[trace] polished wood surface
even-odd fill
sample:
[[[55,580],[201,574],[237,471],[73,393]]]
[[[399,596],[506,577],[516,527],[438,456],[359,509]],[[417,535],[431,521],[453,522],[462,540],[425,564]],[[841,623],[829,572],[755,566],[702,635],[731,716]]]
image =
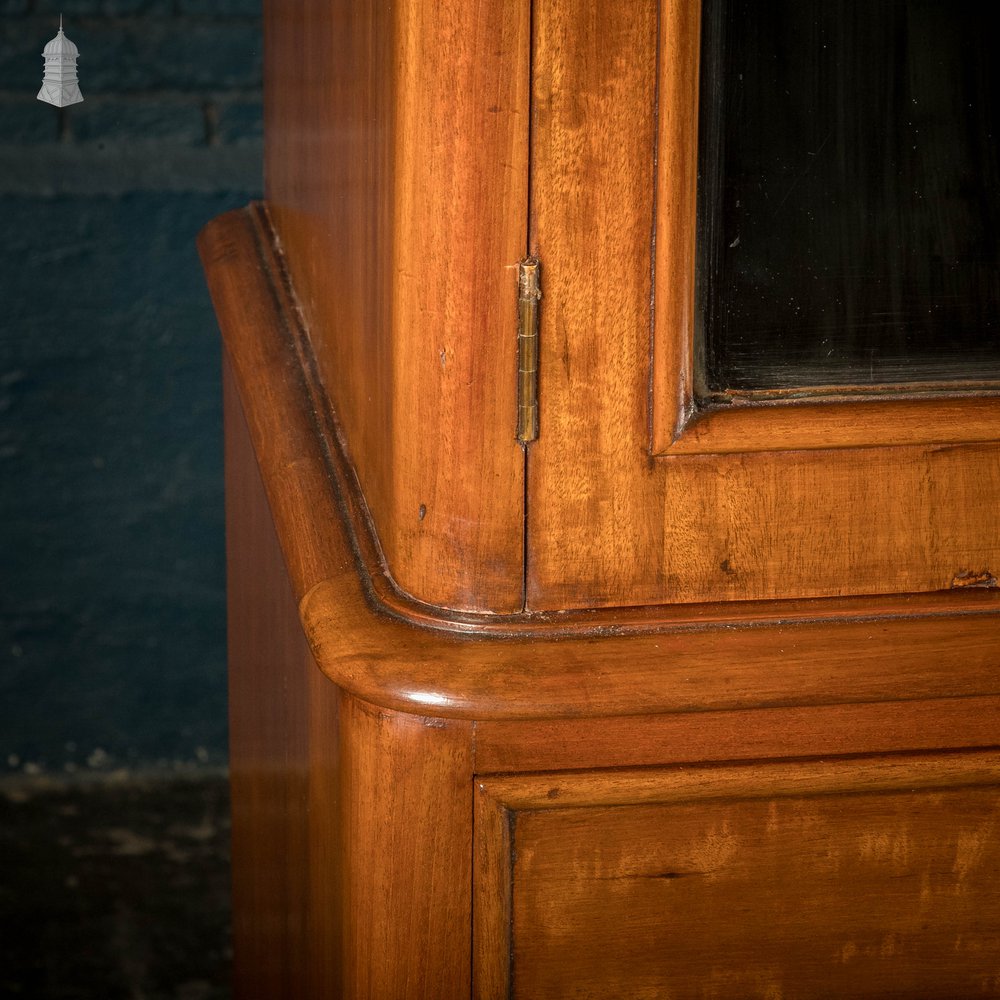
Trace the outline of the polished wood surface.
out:
[[[1000,483],[991,400],[950,399],[957,436],[940,436],[916,400],[892,403],[907,415],[888,447],[883,402],[802,404],[779,394],[764,405],[737,399],[726,411],[728,444],[689,405],[694,113],[699,5],[690,0],[583,5],[553,0],[381,4],[267,0],[267,202],[214,220],[198,240],[225,345],[236,992],[241,1000],[562,997],[995,996],[1000,918],[994,826],[1000,812],[1000,600],[996,506]],[[523,450],[516,440],[517,261],[531,251],[542,257],[540,435]],[[670,455],[652,454],[666,427]],[[973,424],[984,440],[959,445]]]
[[[529,451],[527,581],[529,609],[934,591],[949,588],[959,577],[1000,563],[1000,527],[994,513],[1000,485],[997,445],[1000,407],[996,399],[741,402],[692,414],[691,345],[680,344],[690,327],[677,317],[690,287],[690,191],[682,176],[693,164],[675,149],[653,151],[658,127],[663,141],[690,126],[692,40],[698,24],[690,5],[663,2],[658,45],[655,1],[595,8],[542,0],[534,12],[534,124],[531,167],[532,247],[543,263],[540,345],[540,435]],[[654,406],[650,414],[650,326],[653,318]],[[667,457],[650,457],[650,422],[655,418],[654,436]],[[653,253],[654,222],[668,228]],[[669,420],[691,417],[678,437]],[[657,123],[657,75],[663,88]]]
[[[366,504],[342,447],[342,438],[329,405],[286,273],[288,264],[276,243],[267,212],[259,205],[217,218],[201,235],[200,247],[225,338],[238,369],[254,423],[255,447],[270,473],[270,500],[286,529],[281,535],[296,592],[302,596],[324,577],[324,567],[348,565],[352,549],[363,588],[374,605],[410,622],[474,634],[541,636],[554,631],[597,636],[712,624],[847,620],[863,617],[897,618],[986,611],[1000,606],[1000,594],[969,586],[947,592],[886,598],[876,601],[863,597],[816,600],[794,600],[646,606],[504,616],[446,611],[407,598],[395,588],[385,569]],[[337,511],[341,508],[350,528],[346,538]]]
[[[406,0],[390,7],[365,0],[311,0],[293,7],[273,0],[265,5],[266,194],[322,376],[341,427],[392,578],[403,592],[444,608],[513,612],[522,608],[523,454],[516,440],[516,263],[525,255],[527,210],[529,3]]]
[[[321,895],[309,887],[310,800],[322,785],[310,781],[310,757],[335,756],[335,689],[315,667],[300,624],[230,368],[225,366],[225,429],[228,634],[232,834],[234,991],[239,998],[309,996],[316,979],[330,979],[311,967],[325,955],[335,961],[335,952],[310,957],[311,900],[321,901]],[[311,732],[311,717],[320,714],[330,716],[325,726]]]
[[[239,400],[229,375],[226,384],[226,443],[229,609],[231,773],[232,777],[235,995],[250,1000],[289,998],[455,998],[469,996],[471,933],[472,724],[396,713],[350,698],[317,669],[305,641]]]
[[[811,604],[693,612],[686,618],[662,612],[623,618],[621,622],[588,616],[522,619],[519,628],[481,620],[415,617],[430,628],[413,628],[401,619],[406,607],[379,608],[379,590],[365,574],[362,533],[348,534],[341,515],[351,498],[337,495],[336,441],[319,424],[307,389],[308,361],[294,335],[293,317],[266,271],[271,265],[257,216],[252,211],[224,216],[204,232],[200,246],[264,477],[302,621],[321,669],[335,682],[364,699],[398,709],[469,718],[543,718],[929,698],[998,694],[998,592],[961,590],[912,603]],[[471,640],[485,631],[494,641]],[[956,650],[961,650],[961,670],[955,670]]]
[[[472,1000],[490,1000],[501,997],[510,1000],[511,944],[511,926],[513,899],[512,870],[514,835],[514,812],[485,792],[483,784],[477,781],[474,801],[473,927]]]
[[[1000,946],[993,930],[1000,918],[1000,887],[993,876],[1000,859],[995,830],[1000,810],[996,753],[933,757],[915,757],[489,779],[477,783],[477,815],[507,834],[476,855],[488,885],[504,870],[508,886],[480,899],[480,925],[493,936],[506,931],[512,961],[505,969],[485,964],[479,998],[651,997],[943,997],[1000,995],[995,972]]]
[[[693,414],[669,444],[661,446],[660,455],[686,455],[744,453],[779,450],[869,448],[873,446],[942,445],[996,441],[1000,424],[1000,400],[994,395],[977,396],[972,390],[925,398],[899,391],[875,400],[850,392],[824,399],[778,398],[771,402],[741,398],[734,394],[726,406],[708,407]],[[977,453],[966,450],[965,455]]]
[[[944,600],[873,620],[844,603],[832,617],[734,624],[709,611],[702,623],[636,618],[616,631],[605,624],[562,638],[558,623],[522,621],[523,635],[464,633],[470,621],[415,625],[379,609],[345,519],[349,506],[309,390],[308,362],[266,268],[259,216],[244,212],[222,218],[203,236],[202,247],[229,350],[226,409],[237,995],[245,998],[505,996],[513,968],[515,995],[662,995],[665,974],[678,990],[743,1000],[759,981],[745,976],[771,955],[789,995],[810,995],[827,974],[844,995],[866,995],[857,982],[898,982],[900,996],[950,995],[940,982],[957,982],[991,955],[998,915],[985,827],[996,811],[997,755],[956,750],[999,745],[995,592],[958,593],[959,613]],[[743,852],[709,879],[605,879],[610,858],[668,866],[727,821]],[[678,920],[660,896],[679,882],[702,921]],[[868,837],[872,856],[837,870],[829,858]],[[931,916],[915,929],[906,922],[930,872]],[[906,835],[905,866],[889,871],[883,846]],[[639,947],[663,927],[687,948]],[[791,932],[800,924],[809,934],[806,947]],[[763,919],[775,912],[791,914],[790,923]],[[647,916],[643,934],[622,934]],[[970,950],[946,950],[960,935]]]
[[[702,0],[664,0],[660,6],[658,73],[653,273],[656,282],[653,300],[653,330],[661,335],[652,337],[650,416],[651,443],[654,455],[671,446],[693,412],[695,402],[696,266],[699,86]]]
[[[531,175],[531,249],[542,260],[542,299],[539,339],[539,438],[528,449],[527,604],[537,609],[669,602],[664,574],[679,574],[665,559],[662,510],[650,502],[644,482],[631,483],[630,474],[648,446],[648,413],[633,388],[649,381],[650,259],[653,226],[657,0],[583,7],[558,0],[540,0],[534,5],[533,120]],[[698,560],[698,539],[691,537],[691,559]]]
[[[797,757],[888,753],[898,748],[927,751],[966,747],[992,747],[1000,745],[1000,697],[993,696],[743,710],[689,712],[655,715],[606,717],[595,719],[501,720],[484,719],[475,723],[476,774],[650,766],[667,763],[777,759]]]
[[[330,676],[359,695],[407,710],[431,705],[435,713],[449,717],[515,719],[611,715],[918,699],[1000,693],[996,618],[992,615],[907,620],[897,623],[803,624],[737,629],[672,630],[657,634],[622,637],[522,640],[487,640],[419,630],[391,620],[382,628],[348,626],[345,616],[361,608],[338,603],[343,588],[324,582],[302,602],[301,613],[317,659]],[[961,668],[956,671],[954,650],[961,649]]]
[[[340,996],[424,1000],[430,996],[451,1000],[469,996],[471,946],[472,741],[471,724],[407,715],[403,715],[347,698],[342,716],[341,754],[342,796],[339,824],[344,882],[338,905],[343,914],[344,982]]]

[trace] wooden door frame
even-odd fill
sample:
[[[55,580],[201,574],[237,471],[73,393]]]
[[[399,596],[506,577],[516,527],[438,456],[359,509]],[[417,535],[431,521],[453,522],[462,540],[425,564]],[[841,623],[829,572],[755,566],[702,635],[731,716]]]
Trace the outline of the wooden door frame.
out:
[[[553,0],[534,0],[532,21],[531,248],[543,267],[539,338],[539,437],[528,446],[526,570],[528,611],[662,604],[902,595],[992,584],[1000,545],[992,512],[1000,486],[994,442],[1000,438],[1000,400],[996,395],[904,392],[887,399],[860,392],[802,400],[780,393],[733,396],[723,405],[700,406],[695,365],[695,232],[697,192],[697,118],[700,0],[651,0],[622,12],[610,5],[572,9]]]
[[[659,40],[653,330],[651,350],[651,455],[660,456],[739,453],[765,451],[963,443],[996,440],[1000,426],[1000,398],[996,391],[972,385],[956,385],[934,391],[932,386],[835,387],[810,391],[726,392],[722,403],[700,400],[697,393],[696,342],[697,185],[699,149],[699,86],[703,0],[661,0]]]

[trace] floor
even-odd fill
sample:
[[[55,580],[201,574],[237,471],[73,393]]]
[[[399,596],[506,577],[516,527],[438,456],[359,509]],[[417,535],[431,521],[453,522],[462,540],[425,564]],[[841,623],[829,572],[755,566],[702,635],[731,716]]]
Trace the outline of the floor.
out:
[[[0,997],[28,997],[34,1000],[98,998],[105,1000],[224,1000],[229,997],[229,828],[227,783],[223,774],[176,777],[121,774],[87,782],[57,783],[42,778],[0,782]]]

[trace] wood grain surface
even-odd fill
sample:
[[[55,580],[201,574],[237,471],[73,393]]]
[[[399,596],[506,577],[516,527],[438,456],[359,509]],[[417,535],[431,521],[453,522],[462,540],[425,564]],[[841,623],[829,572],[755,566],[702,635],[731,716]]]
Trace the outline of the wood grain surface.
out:
[[[859,393],[813,398],[779,399],[770,403],[734,397],[727,405],[708,406],[696,411],[689,407],[690,417],[669,445],[662,445],[659,455],[729,454],[806,449],[867,449],[879,446],[930,445],[937,446],[996,441],[1000,424],[1000,399],[995,395],[977,395],[971,391],[930,395],[908,394],[905,389],[877,398]],[[862,464],[870,460],[864,453],[856,460]]]
[[[528,2],[446,0],[433,4],[410,0],[389,7],[366,0],[313,0],[292,6],[273,0],[266,5],[266,196],[316,356],[391,575],[399,589],[435,606],[511,613],[522,608],[523,453],[516,440],[516,265],[526,248],[528,129]]]
[[[708,711],[639,716],[604,717],[599,719],[483,720],[476,723],[476,774],[507,772],[650,766],[669,763],[776,759],[794,757],[885,753],[900,749],[929,751],[968,747],[1000,747],[1000,697],[994,696],[756,709],[745,711]]]
[[[997,974],[1000,887],[993,876],[1000,858],[995,831],[1000,812],[996,753],[965,754],[579,775],[496,778],[478,783],[478,814],[494,812],[512,831],[493,851],[507,850],[509,897],[500,892],[482,923],[506,914],[511,963],[478,997],[576,997],[768,998],[826,996],[1000,996]],[[496,857],[478,861],[500,868]]]
[[[310,885],[310,815],[319,803],[310,801],[319,789],[322,803],[336,788],[310,782],[309,761],[325,755],[336,759],[336,689],[316,668],[303,634],[229,364],[225,369],[228,650],[230,666],[229,709],[233,892],[234,993],[239,998],[308,996],[321,985],[339,979],[337,937],[327,924],[335,909],[323,906],[322,893]],[[327,715],[326,724],[316,729],[310,724],[317,715]],[[325,946],[311,955],[312,942],[325,940]],[[319,903],[318,912],[311,912],[312,901]]]
[[[477,719],[620,715],[763,706],[850,703],[998,694],[998,591],[960,589],[912,603],[880,600],[844,604],[768,605],[725,613],[718,607],[682,618],[660,612],[615,623],[588,614],[569,619],[529,616],[512,629],[493,619],[418,618],[426,627],[414,627],[397,608],[387,615],[366,573],[361,540],[348,529],[333,440],[324,430],[308,390],[307,369],[292,323],[256,243],[254,213],[238,212],[217,220],[202,236],[201,247],[233,367],[300,614],[319,665],[338,684],[366,700],[398,709]]]
[[[655,212],[653,323],[651,358],[650,425],[653,453],[658,454],[673,445],[693,412],[695,393],[697,184],[699,163],[699,74],[701,67],[701,0],[663,0],[660,6],[656,139]]]
[[[345,968],[342,992],[314,995],[422,1000],[431,996],[451,1000],[468,997],[471,978],[472,809],[471,724],[395,713],[346,698],[342,715],[341,748],[342,796],[339,832],[342,839],[343,897],[337,902],[343,914]]]
[[[671,211],[690,219],[689,189],[679,176],[692,165],[678,150],[654,149],[656,137],[690,130],[692,38],[697,20],[687,6],[670,1],[584,7],[556,0],[539,0],[534,9],[531,241],[544,269],[540,341],[540,436],[529,450],[527,582],[528,608],[540,610],[664,603],[924,592],[946,589],[963,576],[1000,565],[1000,525],[994,513],[1000,490],[999,424],[997,399],[789,402],[715,410],[689,424],[664,459],[650,456],[650,326],[657,315],[663,323],[652,332],[653,352],[684,381],[684,356],[665,340],[686,335],[678,315],[689,291],[690,240],[682,237],[656,241],[654,278],[653,228]],[[669,411],[684,416],[679,384],[653,389]]]
[[[665,598],[664,531],[662,506],[650,497],[643,454],[648,448],[648,418],[644,398],[635,396],[635,388],[648,380],[653,222],[657,17],[657,0],[583,7],[558,0],[539,0],[534,4],[533,33],[531,204],[530,248],[542,260],[542,299],[539,339],[539,439],[528,449],[528,607],[535,609],[650,603],[651,587],[639,584],[652,574]],[[640,483],[630,481],[636,462],[642,465]]]
[[[935,438],[915,406],[887,446],[863,447],[857,425],[823,411],[805,444],[794,403],[747,407],[730,454],[705,454],[697,419],[678,438],[692,453],[653,457],[657,420],[688,419],[694,141],[698,5],[692,0],[576,5],[563,0],[266,2],[267,203],[221,217],[203,231],[199,244],[226,347],[226,442],[237,993],[239,997],[460,998],[630,997],[956,996],[1000,994],[1000,897],[996,824],[1000,819],[1000,531],[995,514],[1000,481],[996,444]],[[529,251],[542,258],[540,435],[525,453],[516,441],[516,263]],[[992,404],[961,399],[952,415],[991,432]],[[883,433],[881,403],[869,400],[850,412]],[[656,396],[669,369],[681,383]]]
[[[472,724],[402,715],[349,698],[316,667],[306,643],[239,401],[227,376],[226,435],[234,921],[234,993],[242,1000],[319,997],[456,998],[469,995],[471,938]]]
[[[236,996],[459,997],[473,985],[477,998],[504,996],[512,966],[520,995],[641,995],[668,975],[679,995],[751,996],[760,983],[790,982],[788,996],[810,992],[823,975],[848,992],[860,981],[884,985],[889,968],[910,995],[933,996],[941,976],[956,982],[990,955],[994,883],[981,872],[995,863],[981,831],[994,814],[996,774],[997,754],[973,754],[669,769],[622,765],[913,749],[996,741],[998,697],[800,709],[541,722],[452,722],[375,707],[344,694],[316,667],[307,646],[231,369],[227,368],[226,399]],[[706,881],[695,876],[682,912],[700,914],[700,922],[675,918],[654,891],[661,881],[642,871],[604,877],[610,863],[673,866],[725,822],[743,846],[742,857]],[[389,693],[413,710],[450,713],[455,706],[438,702],[404,655]],[[470,665],[454,651],[475,649],[482,663],[513,642],[459,639],[450,647],[435,637],[438,679]],[[338,607],[342,628],[360,611],[368,614],[372,645],[356,650],[360,660],[375,655],[380,628],[391,625],[418,636],[435,633],[379,618],[349,600]],[[908,926],[918,873],[932,870],[933,928]],[[789,967],[788,941],[840,945],[844,968],[827,969],[826,952]],[[868,842],[867,866],[820,871],[830,852]],[[748,908],[793,914],[795,927],[729,919]],[[689,947],[678,979],[673,955],[648,937],[668,933]],[[957,979],[940,945],[946,933],[966,941]],[[551,773],[474,779],[474,771],[549,768]],[[895,859],[904,835],[908,866],[885,873],[887,851]],[[279,525],[289,530],[287,497],[277,490]],[[304,474],[310,464],[302,454],[282,467]],[[267,460],[291,446],[268,437]],[[798,916],[834,913],[817,928]],[[567,643],[548,643],[550,668]],[[635,641],[619,637],[599,644],[629,648]],[[764,976],[761,956],[781,951]],[[889,810],[869,808],[878,795]],[[290,563],[301,574],[309,559]],[[516,851],[516,892],[510,878]]]

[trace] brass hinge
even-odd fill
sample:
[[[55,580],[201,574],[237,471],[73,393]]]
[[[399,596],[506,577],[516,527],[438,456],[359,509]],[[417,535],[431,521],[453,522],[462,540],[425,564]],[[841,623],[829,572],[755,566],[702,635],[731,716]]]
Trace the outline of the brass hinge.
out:
[[[539,280],[539,261],[533,257],[528,257],[519,264],[518,273],[518,416],[517,437],[520,442],[534,441],[538,436],[538,333],[540,289]]]

